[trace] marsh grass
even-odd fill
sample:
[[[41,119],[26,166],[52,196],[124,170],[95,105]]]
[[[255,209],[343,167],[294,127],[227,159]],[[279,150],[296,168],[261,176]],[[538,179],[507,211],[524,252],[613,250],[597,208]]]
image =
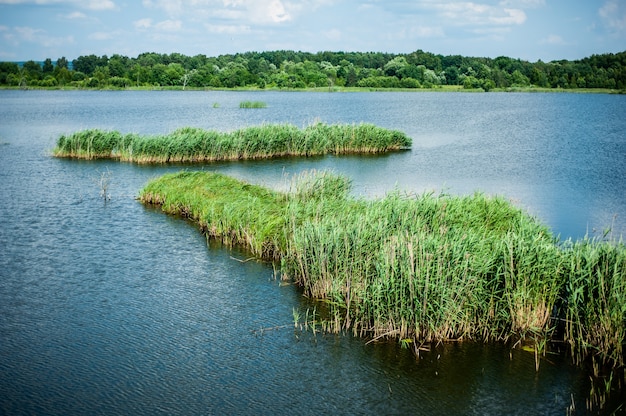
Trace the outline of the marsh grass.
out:
[[[566,260],[565,267],[568,278],[564,293],[565,309],[565,335],[578,362],[582,362],[589,357],[593,358],[592,368],[597,376],[606,365],[624,367],[624,345],[626,340],[626,251],[623,244],[604,244],[592,239],[585,239],[577,242],[569,242],[563,249]]]
[[[329,125],[321,123],[316,123],[301,129],[289,124],[269,124],[244,128],[229,132],[220,132],[189,127],[181,128],[167,135],[151,136],[142,136],[135,134],[122,134],[116,131],[106,131],[95,129],[85,130],[59,137],[53,154],[58,157],[63,157],[87,159],[110,158],[139,163],[198,162],[268,158],[282,156],[312,156],[328,154],[377,153],[405,149],[411,147],[411,139],[400,131],[386,129],[369,124],[357,124]]]
[[[324,300],[332,317],[324,321],[324,330],[337,332],[347,330],[372,339],[402,339],[403,345],[417,348],[425,342],[456,340],[512,341],[533,344],[538,365],[550,341],[567,342],[577,363],[591,362],[599,368],[623,368],[626,313],[626,248],[623,243],[588,239],[577,242],[560,242],[540,223],[502,198],[477,193],[469,196],[455,196],[440,194],[406,195],[396,191],[378,200],[356,199],[350,196],[350,180],[324,171],[296,177],[289,193],[275,192],[214,173],[200,172],[183,172],[164,176],[149,183],[140,194],[142,202],[161,205],[164,211],[193,218],[209,236],[248,248],[255,256],[278,262],[283,278],[295,281],[309,297]]]
[[[264,102],[258,101],[242,101],[239,106],[240,108],[247,109],[253,109],[266,108],[267,106],[268,105]]]
[[[265,259],[278,259],[285,247],[283,204],[284,196],[261,187],[245,183],[218,173],[200,172],[182,172],[177,174],[169,174],[151,182],[141,191],[140,200],[147,204],[159,205],[164,212],[185,217],[195,221],[208,236],[221,241],[227,245],[237,245],[248,249],[252,254]]]

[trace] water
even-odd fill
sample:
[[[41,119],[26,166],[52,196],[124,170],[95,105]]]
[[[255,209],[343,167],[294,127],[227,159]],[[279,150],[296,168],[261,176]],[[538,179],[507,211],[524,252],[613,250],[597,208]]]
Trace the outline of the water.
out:
[[[193,225],[141,206],[134,198],[150,178],[183,168],[215,170],[278,189],[288,186],[289,176],[307,169],[332,169],[353,179],[355,194],[374,198],[396,187],[408,191],[484,192],[504,195],[540,218],[563,238],[577,238],[612,227],[613,236],[626,233],[626,97],[609,95],[542,94],[514,94],[191,92],[0,91],[0,384],[0,414],[511,414],[563,414],[572,401],[579,413],[584,410],[589,376],[558,355],[544,361],[536,374],[533,354],[504,347],[466,344],[442,346],[418,359],[396,345],[368,343],[352,337],[305,333],[293,328],[293,311],[314,308],[294,287],[277,282],[271,265],[249,260],[247,253],[208,243]],[[317,120],[328,122],[369,122],[406,132],[415,140],[411,151],[376,157],[333,157],[177,166],[140,166],[118,162],[58,160],[48,156],[59,135],[90,127],[148,134],[166,133],[183,125],[225,130],[268,122],[289,122],[301,126]],[[100,198],[97,181],[103,173],[111,175],[110,202]],[[244,100],[265,101],[269,108],[244,110],[237,107]]]

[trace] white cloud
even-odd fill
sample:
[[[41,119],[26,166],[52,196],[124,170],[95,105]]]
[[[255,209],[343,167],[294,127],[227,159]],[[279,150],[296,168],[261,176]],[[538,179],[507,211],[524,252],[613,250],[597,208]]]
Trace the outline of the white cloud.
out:
[[[75,40],[73,36],[68,36],[64,37],[47,37],[41,40],[40,44],[47,48],[54,47],[60,47],[75,43]]]
[[[597,12],[609,29],[619,32],[626,31],[626,3],[618,0],[607,0],[604,4]]]
[[[16,60],[16,54],[12,52],[3,52],[1,49],[0,52],[0,58],[7,61],[12,61]]]
[[[449,3],[427,3],[428,7],[438,11],[441,17],[445,18],[449,24],[454,25],[518,25],[523,24],[526,20],[526,15],[524,11],[520,9],[504,7],[498,7],[485,4],[481,4],[470,2],[451,2]]]
[[[446,36],[442,27],[419,26],[411,29],[411,34],[418,38],[434,38]]]
[[[553,34],[550,34],[549,36],[545,38],[540,41],[541,44],[556,45],[565,45],[566,43],[561,36]]]
[[[30,27],[21,26],[13,28],[13,33],[8,32],[5,36],[5,39],[16,45],[19,45],[24,42],[33,43],[46,47],[52,47],[63,46],[69,44],[73,44],[75,41],[73,36],[59,37],[49,36],[44,30]]]
[[[138,20],[134,22],[133,23],[136,29],[141,30],[145,30],[149,29],[152,25],[152,19],[148,18],[144,18]]]
[[[0,4],[7,4],[14,5],[25,4],[48,5],[64,5],[86,9],[99,11],[104,10],[112,10],[118,8],[112,0],[90,0],[86,1],[82,0],[0,0]]]
[[[504,0],[499,3],[503,7],[526,8],[535,8],[545,6],[545,0]]]
[[[493,35],[500,36],[511,32],[511,27],[482,27],[480,28],[475,28],[470,30],[470,32],[482,35]]]
[[[288,21],[292,19],[291,15],[286,9],[281,0],[225,0],[229,7],[241,8],[242,14],[245,19],[258,24],[265,24],[280,23]]]
[[[518,25],[523,24],[526,20],[526,15],[524,11],[519,9],[511,9],[505,8],[503,10],[504,16],[500,15],[491,16],[490,19],[492,22],[501,25]]]
[[[215,18],[227,20],[238,20],[237,24],[245,23],[266,25],[277,24],[292,21],[296,17],[315,10],[320,7],[333,4],[334,0],[300,0],[296,1],[290,0],[142,0],[142,5],[146,8],[163,10],[169,17],[189,16],[196,19],[203,18]]]
[[[163,32],[175,32],[181,30],[182,26],[182,21],[178,20],[165,20],[157,23],[153,23],[152,19],[148,18],[143,18],[133,22],[135,29],[142,31],[152,29]]]
[[[114,2],[110,0],[92,0],[86,3],[82,1],[76,1],[76,4],[84,5],[85,8],[92,10],[112,10],[117,8]]]
[[[246,34],[251,32],[250,26],[244,25],[220,25],[206,24],[205,27],[210,33],[221,34],[237,35],[242,34]]]
[[[180,15],[184,11],[183,4],[182,0],[143,0],[142,5],[147,8],[152,8],[163,9],[167,14],[172,15]]]
[[[292,17],[296,17],[314,12],[320,8],[333,6],[336,3],[341,3],[341,1],[333,0],[284,0],[283,2],[284,6],[292,16]],[[360,2],[356,9],[362,8]]]
[[[153,26],[157,29],[157,30],[171,32],[179,31],[182,27],[182,22],[179,20],[166,20],[158,23]]]
[[[101,41],[113,39],[114,37],[113,33],[109,32],[95,32],[91,34],[87,37],[91,40],[94,40]]]
[[[335,41],[340,40],[342,36],[342,32],[340,30],[336,29],[331,29],[322,33],[327,39]]]
[[[84,13],[76,11],[63,16],[62,17],[66,19],[73,20],[75,20],[86,19],[87,17]]]
[[[14,29],[20,39],[27,41],[35,42],[44,32],[42,29],[37,29],[29,27],[15,27]]]
[[[242,20],[244,16],[242,11],[229,9],[217,9],[217,10],[212,11],[211,16],[219,19],[228,20]]]

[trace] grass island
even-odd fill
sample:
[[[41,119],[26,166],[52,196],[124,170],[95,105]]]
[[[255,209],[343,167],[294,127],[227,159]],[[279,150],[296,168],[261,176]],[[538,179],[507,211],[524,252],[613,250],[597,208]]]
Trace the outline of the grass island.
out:
[[[376,339],[394,339],[415,349],[427,342],[472,340],[531,342],[537,362],[551,341],[568,345],[576,363],[593,361],[594,373],[604,368],[623,368],[626,327],[626,246],[621,242],[592,239],[560,241],[552,235],[548,228],[503,198],[476,193],[468,197],[440,194],[407,195],[395,190],[379,200],[365,200],[350,196],[350,180],[325,171],[300,175],[288,192],[278,192],[215,173],[183,171],[152,180],[141,192],[139,199],[145,204],[158,205],[164,212],[190,218],[209,236],[230,245],[240,245],[259,258],[276,262],[283,278],[292,280],[302,287],[306,296],[326,301],[335,317],[324,324],[327,331],[352,330],[355,334]]]
[[[401,131],[385,129],[368,123],[352,124],[335,124],[315,123],[301,129],[291,124],[268,124],[243,128],[230,132],[221,132],[191,127],[180,128],[167,135],[145,136],[131,133],[123,134],[117,131],[105,131],[97,129],[90,129],[59,137],[53,154],[58,157],[89,159],[108,158],[140,163],[194,162],[257,159],[286,156],[313,156],[329,154],[378,153],[411,148],[411,139]]]

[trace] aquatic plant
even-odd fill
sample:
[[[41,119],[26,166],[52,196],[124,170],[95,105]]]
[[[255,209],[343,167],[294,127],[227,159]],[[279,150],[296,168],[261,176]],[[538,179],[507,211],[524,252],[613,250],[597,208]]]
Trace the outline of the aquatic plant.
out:
[[[570,345],[574,356],[579,363],[590,357],[593,357],[593,369],[596,376],[606,364],[624,367],[624,346],[626,338],[626,251],[623,244],[608,244],[587,238],[576,242],[568,241],[563,248],[563,254],[565,258],[564,267],[567,278],[567,284],[564,291],[565,311],[565,336]]]
[[[112,174],[108,168],[107,168],[106,172],[100,172],[100,176],[96,179],[94,179],[100,190],[100,196],[106,201],[111,199],[111,196],[109,190],[111,183],[112,178]]]
[[[255,255],[267,259],[278,259],[285,247],[285,237],[284,233],[285,223],[283,203],[284,196],[280,194],[258,186],[248,184],[218,173],[200,172],[183,172],[176,174],[166,175],[149,183],[141,192],[140,198],[143,203],[160,205],[164,212],[183,216],[197,222],[202,230],[210,237],[218,239],[228,245],[238,245],[246,248]]]
[[[521,336],[545,331],[551,309],[558,295],[558,286],[548,285],[553,291],[548,294],[543,292],[548,274],[538,274],[529,279],[521,260],[530,259],[545,247],[554,246],[552,237],[546,228],[504,200],[479,194],[465,197],[427,194],[418,196],[408,196],[395,192],[377,201],[356,201],[348,199],[337,205],[337,197],[320,201],[308,200],[306,210],[319,214],[293,226],[284,271],[304,287],[305,293],[317,298],[326,298],[346,309],[344,325],[360,333],[378,337],[387,335],[403,339],[412,337],[422,341],[461,339],[505,339],[514,334]],[[302,210],[298,203],[289,210]]]
[[[93,129],[81,131],[68,135],[62,135],[57,141],[53,154],[58,157],[80,158],[85,159],[110,158],[139,163],[195,162],[267,158],[282,156],[308,156],[330,154],[363,153],[376,153],[410,148],[411,139],[400,131],[386,129],[370,124],[355,124],[329,125],[321,123],[315,123],[301,129],[289,124],[267,124],[239,129],[231,132],[221,132],[190,127],[180,128],[167,135],[145,136]]]
[[[240,108],[249,109],[262,108],[266,108],[267,106],[268,105],[264,102],[258,101],[242,101],[239,106]]]
[[[89,159],[104,158],[110,157],[118,147],[123,138],[122,134],[114,131],[106,132],[96,129],[92,129],[69,135],[62,135],[57,141],[57,146],[53,153],[58,156]]]
[[[308,297],[325,300],[335,318],[325,324],[326,330],[339,331],[348,329],[373,339],[392,338],[417,348],[425,342],[452,340],[528,340],[535,343],[536,356],[544,350],[547,340],[560,340],[569,344],[578,363],[593,357],[595,364],[616,368],[624,365],[623,347],[626,340],[626,247],[620,242],[589,240],[562,243],[552,236],[548,228],[504,199],[477,193],[466,197],[441,194],[406,195],[396,191],[378,200],[366,200],[350,197],[350,180],[327,172],[315,172],[297,177],[288,193],[279,193],[214,173],[200,172],[180,172],[153,180],[141,191],[140,198],[145,203],[162,205],[163,211],[195,219],[209,236],[246,247],[256,256],[280,262],[282,277],[297,282]]]

